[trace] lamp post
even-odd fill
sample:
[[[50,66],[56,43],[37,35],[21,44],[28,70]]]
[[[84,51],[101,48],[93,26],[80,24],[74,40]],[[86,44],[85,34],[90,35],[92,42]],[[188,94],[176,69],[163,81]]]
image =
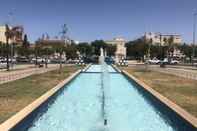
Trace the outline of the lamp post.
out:
[[[5,27],[6,27],[5,37],[6,35],[6,57],[7,59],[6,58],[7,67],[7,71],[9,71],[9,46],[10,32],[9,27],[6,23]]]
[[[197,13],[194,13],[193,16],[193,45],[192,58],[192,63],[194,64],[195,50],[195,44],[196,30],[196,19]]]
[[[13,59],[14,53],[13,48],[14,50],[13,45],[13,41],[11,41],[10,46],[10,61],[11,59],[10,64],[10,65],[13,70]],[[8,14],[9,19],[8,17],[9,21],[8,23],[11,25],[11,24],[13,20],[13,13],[11,10]],[[12,26],[11,29],[12,31]],[[12,37],[12,39],[13,39],[13,38]]]

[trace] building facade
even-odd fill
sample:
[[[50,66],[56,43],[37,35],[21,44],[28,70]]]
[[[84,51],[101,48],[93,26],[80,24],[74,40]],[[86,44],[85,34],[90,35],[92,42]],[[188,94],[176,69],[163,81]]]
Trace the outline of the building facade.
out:
[[[126,40],[122,38],[114,38],[113,40],[105,41],[108,45],[109,44],[116,45],[116,50],[115,55],[116,61],[120,61],[118,60],[126,58],[126,47],[125,46]]]
[[[148,33],[146,32],[143,37],[143,39],[145,39],[147,41],[152,40],[152,44],[155,45],[160,44],[158,45],[165,46],[166,42],[165,41],[171,38],[172,38],[174,44],[181,44],[182,42],[182,40],[181,35],[177,34],[166,34],[158,33],[148,32]]]
[[[39,41],[36,41],[37,46],[39,46],[43,48],[50,49],[54,48],[55,46],[59,45],[60,47],[67,46],[68,42],[67,44],[65,40],[58,39],[54,38],[56,39],[52,38],[54,39],[50,38],[45,37],[47,38],[42,37],[44,38],[37,40]],[[51,57],[49,58],[55,59],[59,59],[60,55],[60,53],[56,52],[55,52],[49,56]],[[66,55],[64,51],[63,50],[62,59],[65,60],[66,60]]]
[[[0,26],[0,42],[2,43],[6,43],[6,36],[5,38],[6,27],[4,26]]]
[[[23,40],[24,33],[23,29],[24,30],[22,26],[16,26],[14,27],[9,27],[10,29],[14,31],[14,36],[10,41],[9,39],[9,43],[13,43],[22,44]],[[5,34],[6,30],[6,26],[4,25],[2,26],[0,26],[0,42],[2,43],[6,43],[6,38]]]
[[[152,40],[152,44],[155,45],[167,46],[168,44],[168,40],[171,39],[172,39],[173,44],[176,45],[180,45],[182,42],[182,40],[181,35],[175,34],[166,34],[158,33],[148,32],[150,33],[145,33],[143,37],[142,37],[145,41],[149,41]],[[177,48],[175,47],[177,46],[174,46],[173,49],[174,50],[167,55],[171,56],[172,58],[176,58],[180,59],[185,57],[185,55]]]

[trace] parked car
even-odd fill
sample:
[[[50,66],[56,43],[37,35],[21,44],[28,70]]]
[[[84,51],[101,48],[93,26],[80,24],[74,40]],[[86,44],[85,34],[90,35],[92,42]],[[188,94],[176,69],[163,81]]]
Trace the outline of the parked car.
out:
[[[4,62],[0,62],[0,69],[3,69],[7,67],[7,64]]]
[[[71,64],[75,64],[79,62],[79,60],[77,59],[71,60],[73,59],[70,59],[66,61],[68,62],[66,63]]]
[[[23,57],[17,57],[16,60],[18,62],[25,63],[29,62],[29,59],[25,57],[21,56]]]
[[[45,63],[46,59],[45,58],[37,57],[37,63]],[[36,58],[32,58],[31,61],[31,63],[36,63]],[[49,59],[47,59],[47,63],[51,63],[51,60]]]
[[[164,58],[163,62],[162,60],[161,63],[168,64],[169,64],[169,62],[168,58]]]
[[[147,61],[149,62],[147,63],[152,64],[159,64],[161,61],[156,58],[154,58]]]
[[[49,62],[54,63],[60,63],[60,59],[58,58],[54,58],[49,60],[51,61]],[[66,60],[63,58],[61,60],[62,63],[65,63]],[[45,61],[45,60],[44,59],[44,61]]]
[[[37,62],[36,61],[36,58],[32,58],[30,62],[33,63]]]
[[[171,64],[175,65],[181,63],[177,60],[171,60],[170,63]]]
[[[16,64],[17,63],[16,58],[12,58],[11,60],[10,58],[10,63],[12,61],[13,64]]]
[[[0,62],[4,63],[5,61],[6,63],[6,58],[2,57],[0,57]]]
[[[169,62],[167,58],[164,58],[164,60],[160,61],[160,67],[165,68],[168,63],[169,65]]]
[[[114,64],[115,62],[113,58],[111,57],[106,57],[105,60],[106,63],[109,64]]]
[[[7,61],[7,59],[2,57],[0,59],[1,64],[2,63],[6,63]],[[11,58],[13,59],[9,58],[8,61],[11,62],[11,60],[14,65],[16,62],[16,58]]]

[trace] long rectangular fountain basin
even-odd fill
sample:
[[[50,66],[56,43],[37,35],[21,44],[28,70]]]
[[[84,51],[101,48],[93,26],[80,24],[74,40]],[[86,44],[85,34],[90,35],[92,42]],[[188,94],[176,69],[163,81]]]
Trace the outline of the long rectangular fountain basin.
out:
[[[92,65],[85,69],[86,73],[80,73],[80,71],[77,72],[53,89],[45,94],[11,118],[1,125],[0,126],[0,131],[24,131],[29,129],[29,127],[34,126],[34,123],[39,120],[39,118],[45,115],[46,113],[57,100],[63,92],[67,92],[66,88],[65,90],[66,85],[70,85],[77,84],[75,79],[81,75],[85,75],[88,80],[96,79],[96,82],[99,82],[99,75],[100,71],[99,66]],[[167,125],[168,124],[175,129],[172,131],[196,131],[196,119],[188,113],[178,106],[170,101],[169,100],[150,88],[146,85],[127,73],[127,72],[123,71],[123,74],[119,73],[114,67],[109,66],[111,73],[110,72],[111,77],[115,78],[121,76],[124,81],[127,81],[131,84],[136,91],[139,92],[140,97],[141,97],[155,110],[156,110],[159,116],[166,121]],[[108,131],[113,130],[111,131],[116,131],[113,127],[115,127],[118,123],[114,124],[116,121],[113,116],[109,116],[108,123],[112,125],[109,125]],[[120,107],[114,106],[113,108],[113,104],[121,105],[121,103],[115,103],[118,101],[108,100],[110,106],[109,115],[114,113],[115,109]],[[88,95],[100,94],[94,92],[94,90],[99,91],[99,84],[95,82],[96,86],[87,88],[91,90]],[[139,129],[134,129],[134,124],[133,126],[133,131],[156,131],[160,131],[159,128],[155,130],[147,129],[141,125],[142,126],[141,130]],[[83,84],[87,86],[93,84],[84,83],[82,84],[74,85],[78,88],[84,88]],[[99,100],[96,100],[97,96],[93,96],[94,99],[89,100],[88,102],[97,101],[92,104],[98,104]],[[99,118],[99,113],[93,115],[90,111],[86,117],[90,116],[95,115],[95,119]],[[129,105],[124,105],[129,108],[123,111],[129,112],[133,109]],[[84,120],[80,125],[85,125],[90,126]],[[123,128],[122,126],[122,130],[116,130],[119,131],[128,131],[132,130],[132,128],[128,130]],[[99,107],[99,105],[90,105],[91,109],[95,109],[91,106]],[[119,112],[117,115],[121,116],[124,112]],[[113,78],[108,82],[114,83]],[[63,126],[68,125],[65,120]],[[101,108],[95,110],[94,112],[98,112]],[[86,108],[81,108],[86,112]],[[79,126],[78,131],[82,131]],[[75,100],[78,96],[74,95]],[[129,88],[125,87],[129,92]],[[95,73],[94,69],[98,70]],[[116,95],[111,97],[116,98]],[[128,123],[133,124],[129,121],[127,121]],[[110,120],[111,117],[114,120]],[[63,117],[68,117],[66,116],[60,116]],[[78,111],[76,107],[76,112]],[[137,113],[142,113],[141,111]],[[152,126],[157,126],[156,124]],[[76,131],[75,129],[71,131]],[[57,130],[58,131],[64,128]],[[123,85],[126,83],[122,83]],[[77,91],[75,88],[75,92]],[[65,97],[65,99],[69,97]],[[82,100],[78,100],[79,102]],[[73,125],[73,127],[75,126],[77,125]],[[128,127],[131,125],[127,125]],[[88,127],[87,131],[89,131]],[[124,89],[124,87],[121,88]],[[77,122],[77,117],[76,120]],[[94,129],[97,130],[99,129]]]

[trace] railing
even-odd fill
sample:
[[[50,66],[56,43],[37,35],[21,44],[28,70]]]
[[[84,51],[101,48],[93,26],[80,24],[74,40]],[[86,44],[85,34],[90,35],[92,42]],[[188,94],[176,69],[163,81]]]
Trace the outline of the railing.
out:
[[[48,68],[37,68],[25,70],[11,73],[11,72],[8,74],[1,76],[0,77],[0,84],[6,83],[12,81],[24,78],[28,76],[34,75],[35,74],[39,74],[54,70],[58,68],[59,67],[50,67]]]
[[[176,68],[172,67],[174,68],[169,67],[165,68],[156,67],[148,66],[148,70],[156,71],[159,72],[167,74],[175,75],[176,76],[185,78],[195,80],[197,80],[197,70],[192,70],[186,69]],[[132,66],[132,68],[141,70],[145,70],[146,68],[146,66],[144,65],[137,65]]]
[[[168,68],[151,68],[151,70],[160,72],[168,74],[170,74],[181,77],[189,79],[197,80],[197,72],[193,72],[189,71],[180,70]]]

